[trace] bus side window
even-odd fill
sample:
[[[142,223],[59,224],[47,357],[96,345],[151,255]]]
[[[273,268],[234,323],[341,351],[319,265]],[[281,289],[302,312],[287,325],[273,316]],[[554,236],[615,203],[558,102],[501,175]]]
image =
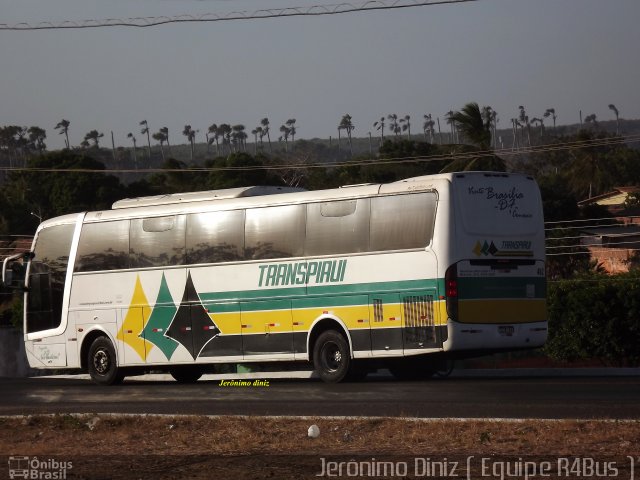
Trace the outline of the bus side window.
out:
[[[80,272],[114,270],[129,268],[129,220],[94,223],[88,223],[83,225],[78,247],[77,260],[75,264],[75,271]]]
[[[194,264],[228,262],[244,260],[244,210],[208,212],[187,215],[187,239],[186,244],[187,264]]]
[[[435,193],[420,193],[372,198],[371,208],[371,251],[378,251],[424,248],[431,242],[435,214],[436,198]]]
[[[302,256],[305,236],[305,205],[288,205],[282,206],[248,209],[246,213],[245,230],[245,255],[247,260],[254,259],[269,259],[295,257]]]
[[[369,251],[369,199],[355,199],[349,200],[307,204],[307,225],[305,247],[305,255],[325,255],[364,252]]]
[[[131,223],[130,238],[130,268],[157,267],[183,265],[185,258],[185,216],[181,215],[171,216],[133,219]]]

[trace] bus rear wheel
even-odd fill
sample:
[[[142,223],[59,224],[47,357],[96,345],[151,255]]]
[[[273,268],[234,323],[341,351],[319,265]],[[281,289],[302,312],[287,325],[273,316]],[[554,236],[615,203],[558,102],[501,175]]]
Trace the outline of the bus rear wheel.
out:
[[[121,383],[124,377],[117,365],[117,357],[112,343],[107,337],[99,337],[94,340],[89,349],[87,361],[88,372],[94,383],[101,385],[111,385]]]
[[[343,335],[333,330],[322,332],[315,343],[313,351],[313,361],[314,367],[321,379],[327,383],[338,383],[345,379],[349,371],[351,362],[349,345]]]

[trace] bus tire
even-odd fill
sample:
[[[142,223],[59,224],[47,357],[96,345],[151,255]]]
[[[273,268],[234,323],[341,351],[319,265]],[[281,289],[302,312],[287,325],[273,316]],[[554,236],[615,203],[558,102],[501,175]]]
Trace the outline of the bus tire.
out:
[[[338,383],[345,379],[349,371],[351,362],[349,345],[344,336],[334,330],[329,330],[320,334],[314,345],[313,354],[313,361],[314,367],[321,380],[327,383]]]
[[[93,382],[100,385],[112,385],[121,383],[124,377],[117,365],[117,359],[114,347],[112,343],[108,338],[101,336],[94,340],[89,349],[87,361],[87,368]]]
[[[185,384],[197,382],[203,374],[203,373],[200,369],[192,367],[185,368],[174,368],[169,370],[170,375],[176,380],[176,382]]]

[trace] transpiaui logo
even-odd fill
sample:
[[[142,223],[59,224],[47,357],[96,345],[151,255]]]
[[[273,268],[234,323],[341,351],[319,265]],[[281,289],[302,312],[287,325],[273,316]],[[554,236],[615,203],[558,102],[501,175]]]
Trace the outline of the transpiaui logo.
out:
[[[52,458],[40,459],[38,457],[18,456],[10,456],[8,460],[9,474],[10,479],[34,479],[63,480],[67,479],[67,472],[73,468],[72,461],[60,461]]]
[[[259,275],[258,286],[279,286],[312,284],[333,283],[344,281],[347,264],[347,259],[343,260],[334,260],[303,262],[284,264],[258,265]]]

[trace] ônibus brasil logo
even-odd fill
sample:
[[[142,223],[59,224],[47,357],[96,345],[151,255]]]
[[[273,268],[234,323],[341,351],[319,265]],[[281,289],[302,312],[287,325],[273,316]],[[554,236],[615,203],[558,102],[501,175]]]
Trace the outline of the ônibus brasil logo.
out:
[[[16,479],[61,480],[67,479],[67,472],[73,468],[72,461],[61,461],[49,458],[42,460],[37,457],[19,456],[10,456],[8,460],[9,474],[10,479]]]

